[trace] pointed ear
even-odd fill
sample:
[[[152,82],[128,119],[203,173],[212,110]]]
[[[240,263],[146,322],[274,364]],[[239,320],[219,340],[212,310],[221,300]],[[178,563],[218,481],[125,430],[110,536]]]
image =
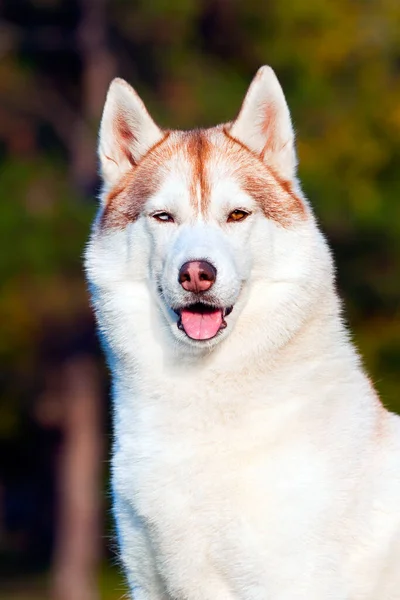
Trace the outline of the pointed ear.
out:
[[[109,88],[104,108],[100,127],[98,152],[99,156],[102,176],[106,187],[111,187],[133,166],[137,164],[147,151],[164,137],[161,131],[151,118],[144,104],[131,86],[121,79],[117,78],[113,80]]]
[[[289,111],[282,89],[274,72],[269,66],[263,66],[258,71],[249,88],[238,116],[231,126],[230,134],[262,158],[266,164],[270,165],[281,175],[287,179],[292,179],[295,175],[297,162],[294,141],[294,134]]]

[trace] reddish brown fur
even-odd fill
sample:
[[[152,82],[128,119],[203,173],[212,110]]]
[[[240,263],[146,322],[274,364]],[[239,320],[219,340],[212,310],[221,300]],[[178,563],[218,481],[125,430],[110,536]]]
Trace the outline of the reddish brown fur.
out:
[[[265,105],[264,110],[264,117],[263,121],[261,125],[261,131],[265,138],[265,144],[263,150],[261,154],[262,158],[268,150],[272,152],[275,148],[276,134],[276,130],[275,125],[277,117],[277,113],[276,109],[273,104],[270,102]]]
[[[263,211],[266,217],[278,223],[284,227],[290,226],[295,217],[303,218],[305,213],[304,206],[300,198],[293,194],[286,193],[284,189],[276,179],[276,183],[272,183],[262,176],[244,172],[242,178],[242,185],[244,190],[255,199]]]
[[[241,168],[239,173],[242,186],[245,191],[254,198],[262,209],[266,217],[276,222],[285,227],[290,225],[294,219],[306,219],[306,211],[304,203],[300,197],[294,191],[292,182],[286,180],[279,176],[277,172],[270,166],[264,163],[263,159],[255,153],[250,150],[243,144],[232,137],[225,127],[223,132],[233,145],[240,148],[242,152],[235,159],[239,163]]]
[[[192,179],[190,189],[190,196],[193,207],[197,209],[199,205],[198,196],[198,190],[200,190],[200,210],[205,213],[209,204],[210,198],[210,186],[205,167],[210,157],[211,149],[211,145],[203,130],[196,130],[186,133],[186,146],[185,148],[188,158],[192,165]]]
[[[132,154],[132,147],[135,143],[135,137],[127,122],[125,117],[121,111],[117,116],[115,120],[115,135],[119,142],[120,148],[122,152],[126,157],[129,162],[134,167],[136,164]]]
[[[270,173],[274,178],[276,182],[280,187],[283,193],[285,193],[288,197],[288,202],[286,205],[286,210],[294,216],[295,215],[302,219],[305,219],[307,215],[305,205],[303,201],[296,193],[292,182],[281,177],[279,175],[270,165],[268,169]]]
[[[145,203],[161,186],[163,175],[163,166],[174,156],[178,154],[190,166],[192,173],[189,190],[191,203],[194,209],[206,214],[210,203],[211,187],[208,171],[214,160],[225,161],[231,165],[232,176],[237,177],[240,184],[247,193],[253,197],[267,218],[271,219],[286,228],[295,220],[306,218],[306,210],[302,199],[295,193],[292,183],[283,179],[257,155],[230,135],[226,127],[212,131],[202,130],[175,133],[169,140],[169,133],[144,156],[138,165],[134,165],[118,185],[108,195],[102,219],[102,226],[122,228],[139,217]],[[198,196],[200,190],[200,204]]]
[[[110,192],[105,200],[105,207],[101,219],[101,223],[102,227],[124,228],[131,222],[135,221],[139,216],[145,203],[159,188],[161,180],[160,166],[162,162],[160,149],[167,140],[169,136],[169,131],[156,145],[152,147],[137,165],[132,165],[132,169],[128,171],[122,179]]]

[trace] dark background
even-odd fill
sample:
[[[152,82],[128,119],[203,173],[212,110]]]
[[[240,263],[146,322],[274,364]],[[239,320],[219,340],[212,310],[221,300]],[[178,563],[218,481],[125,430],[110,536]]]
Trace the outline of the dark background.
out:
[[[365,359],[366,366],[386,405],[399,412],[400,322],[400,2],[392,0],[4,0],[0,5],[0,362],[0,600],[121,598],[124,586],[116,574],[113,536],[108,509],[107,474],[110,428],[107,376],[96,339],[82,272],[82,253],[95,210],[95,197],[99,185],[95,153],[97,129],[108,83],[117,74],[133,84],[161,125],[184,128],[212,124],[234,118],[250,80],[261,63],[274,67],[287,95],[297,133],[301,180],[337,257],[339,285],[354,338]]]

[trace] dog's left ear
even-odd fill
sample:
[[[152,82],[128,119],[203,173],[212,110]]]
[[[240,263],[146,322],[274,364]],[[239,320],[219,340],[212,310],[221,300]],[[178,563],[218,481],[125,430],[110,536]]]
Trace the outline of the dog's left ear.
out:
[[[258,71],[249,88],[238,116],[231,126],[229,133],[239,141],[262,158],[264,162],[272,167],[282,176],[287,179],[291,179],[295,176],[297,163],[294,140],[294,134],[289,111],[281,86],[273,70],[267,66],[263,66]]]

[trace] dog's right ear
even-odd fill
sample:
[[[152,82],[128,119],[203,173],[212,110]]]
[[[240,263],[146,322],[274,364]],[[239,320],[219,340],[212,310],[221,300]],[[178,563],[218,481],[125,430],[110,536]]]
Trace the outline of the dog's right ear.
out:
[[[138,163],[147,151],[164,137],[163,133],[151,118],[143,102],[131,86],[122,79],[116,78],[112,82],[109,88],[104,108],[100,127],[98,152],[100,161],[101,173],[105,186],[109,188],[116,184],[127,171]]]

